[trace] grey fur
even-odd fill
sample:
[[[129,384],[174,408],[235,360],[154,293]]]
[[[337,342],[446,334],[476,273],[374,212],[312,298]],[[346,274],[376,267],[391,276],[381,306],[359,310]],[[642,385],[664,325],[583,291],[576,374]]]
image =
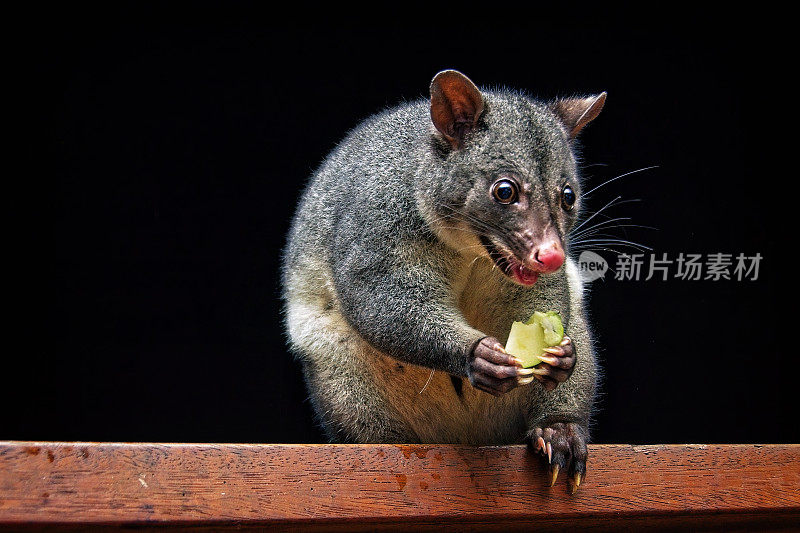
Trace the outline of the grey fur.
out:
[[[340,442],[451,442],[496,444],[522,442],[530,429],[552,421],[573,421],[587,427],[594,397],[597,369],[582,302],[582,289],[566,241],[567,264],[555,273],[543,275],[531,289],[515,284],[492,263],[476,236],[481,231],[504,243],[524,229],[553,223],[564,241],[580,211],[581,186],[569,133],[552,106],[515,92],[482,90],[485,107],[475,130],[468,134],[463,149],[453,149],[432,125],[428,100],[408,103],[369,118],[347,135],[311,178],[298,207],[283,256],[282,277],[286,327],[292,351],[302,365],[312,404],[330,440]],[[559,310],[578,354],[573,376],[549,393],[536,380],[498,398],[472,388],[466,379],[468,351],[481,338],[490,334],[505,343],[512,320],[525,320],[536,310]],[[530,187],[527,209],[513,212],[492,201],[487,191],[498,173],[511,170]],[[561,188],[567,180],[578,195],[575,209],[566,212],[560,205]],[[463,395],[456,394],[448,374],[464,379]]]

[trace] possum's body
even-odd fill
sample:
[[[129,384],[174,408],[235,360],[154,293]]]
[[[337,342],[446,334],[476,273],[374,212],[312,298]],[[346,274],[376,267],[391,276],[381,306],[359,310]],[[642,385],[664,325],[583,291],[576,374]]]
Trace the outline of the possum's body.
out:
[[[450,182],[445,193],[439,193],[440,176],[459,174],[446,162],[451,155],[434,137],[428,102],[419,101],[376,115],[351,132],[316,172],[301,199],[284,254],[283,275],[285,320],[292,350],[301,363],[314,409],[330,440],[338,442],[408,442],[494,444],[521,443],[533,427],[553,420],[588,425],[597,371],[583,308],[581,281],[570,257],[558,272],[542,276],[533,287],[523,287],[511,281],[476,244],[475,237],[437,213],[437,196],[458,193]],[[505,343],[512,321],[526,319],[536,310],[558,310],[578,356],[570,379],[548,392],[537,381],[496,397],[473,388],[466,378],[466,357],[442,355],[466,349],[465,343],[490,335]],[[558,172],[575,173],[574,157],[569,149],[567,132],[543,106],[514,93],[485,93],[487,129],[505,121],[514,124],[508,134],[529,135],[523,142],[503,145],[496,136],[476,143],[486,170],[501,164],[548,180],[547,160],[557,158]],[[482,171],[481,165],[465,162],[466,167]]]
[[[495,397],[473,388],[463,379],[460,396],[447,373],[424,367],[402,362],[378,351],[362,338],[340,313],[334,291],[324,290],[313,294],[318,282],[325,280],[323,287],[332,287],[331,274],[320,264],[319,270],[312,268],[294,278],[298,291],[304,285],[311,289],[305,302],[294,301],[287,309],[294,349],[302,363],[307,385],[315,411],[332,442],[377,442],[495,444],[522,443],[529,428],[527,420],[538,404],[544,407],[543,390],[537,387],[519,387],[500,397]],[[530,309],[562,309],[562,316],[570,316],[570,333],[581,354],[574,374],[591,381],[595,371],[588,333],[581,312],[581,281],[571,259],[566,269],[570,274],[559,280],[569,301],[566,305],[537,304],[536,298],[522,306],[508,307],[502,315],[482,316],[478,313],[465,313],[471,326],[505,342],[511,322],[529,314]],[[473,299],[484,299],[492,288],[492,265],[483,259],[463,268],[471,270],[461,300],[466,305]],[[579,402],[587,402],[590,398],[582,397]],[[576,391],[569,391],[564,396],[568,397]]]

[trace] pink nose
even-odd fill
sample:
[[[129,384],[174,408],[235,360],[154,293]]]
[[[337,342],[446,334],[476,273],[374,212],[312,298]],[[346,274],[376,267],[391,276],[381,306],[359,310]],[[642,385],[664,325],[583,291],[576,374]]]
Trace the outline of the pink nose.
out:
[[[559,269],[564,262],[565,256],[560,244],[554,241],[543,243],[534,253],[535,264],[532,265],[533,269],[543,273],[550,273]]]

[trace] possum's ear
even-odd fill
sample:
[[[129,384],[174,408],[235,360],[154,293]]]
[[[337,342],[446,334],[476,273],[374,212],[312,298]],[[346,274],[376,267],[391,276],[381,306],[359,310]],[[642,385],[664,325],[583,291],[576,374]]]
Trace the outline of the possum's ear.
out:
[[[551,109],[562,121],[571,139],[575,138],[586,125],[597,117],[602,109],[606,99],[607,93],[603,91],[601,94],[583,98],[577,98],[561,99],[554,102],[550,105]]]
[[[473,130],[484,109],[483,97],[474,83],[458,71],[452,70],[445,70],[437,74],[433,79],[430,86],[431,102],[431,118],[436,128],[450,143],[453,148],[458,149],[462,147],[465,136]]]

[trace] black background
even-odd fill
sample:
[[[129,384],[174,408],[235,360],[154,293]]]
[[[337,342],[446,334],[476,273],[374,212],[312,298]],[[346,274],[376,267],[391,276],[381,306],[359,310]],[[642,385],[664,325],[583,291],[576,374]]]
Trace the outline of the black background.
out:
[[[610,93],[603,114],[582,133],[581,154],[589,186],[642,167],[659,166],[608,184],[593,194],[588,208],[597,209],[616,196],[641,200],[616,207],[611,213],[657,229],[627,228],[615,232],[675,258],[680,253],[759,253],[764,257],[757,281],[594,281],[589,304],[604,376],[594,431],[594,442],[798,442],[794,352],[784,334],[793,317],[777,305],[792,284],[777,268],[792,259],[779,217],[791,210],[779,126],[791,101],[776,102],[778,44],[751,37],[756,19],[719,21],[691,16],[652,20],[523,18],[496,27],[421,25],[286,25],[254,12],[193,8],[167,14],[155,7],[118,7],[41,13],[15,56],[23,62],[13,84],[22,91],[8,105],[22,117],[13,149],[25,168],[14,175],[23,190],[7,194],[11,220],[7,239],[9,344],[5,365],[0,439],[220,442],[320,442],[296,363],[288,355],[281,327],[278,278],[279,255],[297,199],[308,176],[347,131],[370,114],[403,101],[426,96],[429,80],[438,70],[457,67],[481,86],[517,88],[544,99],[571,94]]]

